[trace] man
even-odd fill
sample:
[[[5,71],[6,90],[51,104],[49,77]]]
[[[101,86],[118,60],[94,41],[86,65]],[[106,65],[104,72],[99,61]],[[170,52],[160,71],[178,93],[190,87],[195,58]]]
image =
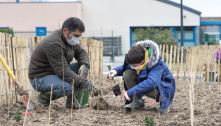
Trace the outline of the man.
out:
[[[82,34],[85,30],[85,26],[81,20],[75,17],[71,17],[64,21],[63,25],[61,30],[55,31],[44,39],[43,39],[41,44],[37,46],[33,53],[31,57],[29,68],[29,77],[33,88],[41,93],[39,94],[38,99],[40,106],[44,107],[48,107],[50,101],[50,97],[54,100],[59,98],[63,96],[67,96],[67,100],[66,105],[67,108],[79,108],[79,102],[74,98],[72,99],[72,91],[73,89],[76,97],[83,88],[91,91],[92,86],[91,82],[86,79],[88,75],[88,71],[90,66],[89,63],[89,58],[87,53],[80,45],[80,38]],[[70,64],[74,57],[78,62],[73,64]],[[52,96],[50,96],[51,90],[52,88]],[[74,83],[74,89],[71,88]]]
[[[131,48],[125,58],[125,63],[121,66],[119,66],[110,71],[108,75],[109,78],[112,78],[116,76],[123,76],[125,90],[124,94],[125,100],[126,98],[125,108],[135,109],[144,108],[144,101],[141,96],[147,95],[146,96],[154,99],[158,102],[160,102],[160,112],[165,113],[169,112],[173,99],[175,92],[175,81],[170,71],[166,65],[161,59],[158,45],[154,42],[150,40],[138,42],[135,46]]]

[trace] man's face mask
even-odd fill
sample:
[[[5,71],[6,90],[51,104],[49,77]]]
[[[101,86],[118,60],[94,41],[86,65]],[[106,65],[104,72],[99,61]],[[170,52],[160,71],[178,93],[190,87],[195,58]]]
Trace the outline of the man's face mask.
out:
[[[70,45],[74,46],[75,45],[80,44],[80,37],[77,37],[73,36],[69,39],[67,39],[67,41]]]
[[[67,33],[66,38],[67,41],[69,45],[73,46],[79,44],[80,44],[80,36],[83,34],[78,30],[74,31],[72,31]]]

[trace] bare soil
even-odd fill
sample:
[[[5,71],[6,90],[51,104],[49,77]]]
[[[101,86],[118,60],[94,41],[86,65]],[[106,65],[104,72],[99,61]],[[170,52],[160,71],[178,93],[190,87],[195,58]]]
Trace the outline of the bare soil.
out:
[[[151,99],[145,98],[145,106],[144,110],[136,110],[129,113],[125,113],[121,106],[124,104],[124,100],[122,96],[115,97],[112,92],[108,93],[114,83],[108,80],[104,80],[104,84],[98,84],[102,90],[107,90],[102,97],[92,98],[90,103],[91,107],[82,108],[78,110],[73,110],[71,117],[71,110],[65,108],[65,98],[61,98],[57,100],[52,102],[52,107],[50,113],[50,125],[55,126],[145,126],[144,121],[145,116],[150,116],[154,118],[156,125],[165,126],[190,126],[190,112],[189,91],[188,82],[182,81],[177,82],[177,88],[175,96],[173,105],[170,112],[164,115],[160,115],[158,109],[160,105]],[[194,85],[194,126],[221,126],[221,84],[205,84],[199,83]],[[1,106],[0,111],[0,126],[18,126],[23,125],[24,120],[24,116],[22,114],[20,122],[15,120],[16,112],[23,112],[25,111],[22,105],[18,104],[14,105],[9,105]],[[49,125],[49,110],[44,111],[39,113],[34,111],[31,116],[27,116],[25,123],[25,126],[44,126]],[[92,103],[97,100],[99,106],[95,109],[96,103]]]

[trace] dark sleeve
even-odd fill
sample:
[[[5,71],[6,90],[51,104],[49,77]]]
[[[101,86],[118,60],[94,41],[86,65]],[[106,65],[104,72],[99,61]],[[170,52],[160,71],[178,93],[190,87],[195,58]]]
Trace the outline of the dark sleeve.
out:
[[[90,68],[89,57],[87,51],[86,53],[86,49],[85,51],[80,45],[77,45],[75,48],[75,55],[74,56],[77,61],[82,65],[83,64],[87,66],[89,68]]]
[[[123,65],[119,65],[121,66],[118,66],[112,69],[115,70],[117,71],[117,76],[122,76],[124,71],[123,70]]]
[[[114,68],[113,69],[117,71],[117,76],[122,76],[124,71],[128,69],[130,69],[130,65],[127,63],[126,58],[127,54],[125,55],[124,64],[119,66],[118,66]]]
[[[75,79],[78,77],[77,74],[74,73],[70,68],[68,64],[64,55],[64,52],[62,47],[58,44],[47,44],[45,49],[44,50],[49,63],[53,70],[56,75],[61,79],[65,81],[70,83]]]

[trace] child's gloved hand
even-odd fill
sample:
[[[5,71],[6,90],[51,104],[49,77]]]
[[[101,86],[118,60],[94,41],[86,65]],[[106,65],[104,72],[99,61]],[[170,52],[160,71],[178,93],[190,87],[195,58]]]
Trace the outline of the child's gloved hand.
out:
[[[107,77],[110,79],[112,79],[117,75],[117,71],[116,70],[112,70],[108,73]]]
[[[124,96],[127,101],[131,101],[131,99],[128,95],[127,91],[124,91]]]

